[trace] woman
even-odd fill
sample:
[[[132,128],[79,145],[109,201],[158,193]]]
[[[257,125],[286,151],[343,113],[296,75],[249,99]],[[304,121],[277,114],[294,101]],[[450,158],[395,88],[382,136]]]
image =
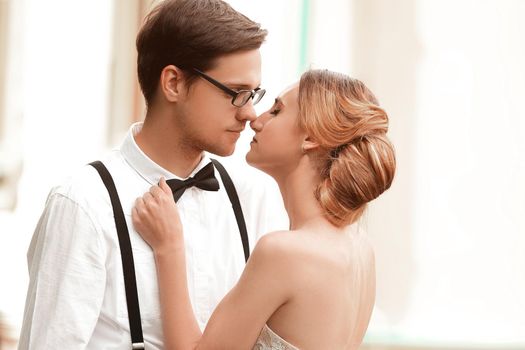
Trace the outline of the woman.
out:
[[[199,329],[192,310],[187,289],[183,231],[171,191],[164,179],[138,200],[132,214],[135,227],[154,251],[157,267],[165,339],[168,349],[357,349],[362,340],[369,322],[375,298],[375,274],[373,249],[364,235],[353,225],[363,213],[367,204],[390,187],[395,172],[395,159],[393,147],[387,138],[388,117],[371,92],[360,81],[326,70],[312,70],[303,74],[300,81],[283,92],[271,109],[250,124],[255,134],[246,158],[249,164],[271,175],[278,183],[290,221],[290,230],[265,234],[257,243],[238,283],[217,306],[203,333]]]

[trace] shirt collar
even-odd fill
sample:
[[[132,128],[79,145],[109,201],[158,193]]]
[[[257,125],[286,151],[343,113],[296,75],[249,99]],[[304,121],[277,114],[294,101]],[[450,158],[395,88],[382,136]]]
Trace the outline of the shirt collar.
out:
[[[148,157],[139,147],[135,141],[134,137],[141,129],[143,125],[143,122],[137,122],[131,126],[120,148],[121,153],[128,164],[143,178],[152,185],[157,184],[162,176],[167,180],[170,179],[183,179],[163,168]],[[209,158],[204,152],[202,158],[202,159],[188,177],[192,176],[210,162]]]

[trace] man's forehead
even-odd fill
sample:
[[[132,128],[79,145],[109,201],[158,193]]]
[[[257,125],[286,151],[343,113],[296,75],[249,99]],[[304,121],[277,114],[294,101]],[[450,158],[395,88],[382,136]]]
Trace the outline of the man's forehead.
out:
[[[222,83],[230,85],[243,86],[259,86],[261,79],[261,63],[259,50],[252,50],[250,51],[235,53],[224,55],[216,59],[214,66],[208,73],[218,79],[222,79]]]

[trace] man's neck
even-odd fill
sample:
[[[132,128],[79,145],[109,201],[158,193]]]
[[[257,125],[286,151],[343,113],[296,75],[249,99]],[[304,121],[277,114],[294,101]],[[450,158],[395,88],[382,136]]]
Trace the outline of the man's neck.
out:
[[[168,125],[160,118],[151,123],[146,116],[146,119],[141,130],[134,136],[135,141],[140,149],[151,159],[160,166],[172,173],[182,178],[187,178],[197,166],[202,159],[203,151],[195,148],[183,143],[181,136],[176,134],[172,125]]]

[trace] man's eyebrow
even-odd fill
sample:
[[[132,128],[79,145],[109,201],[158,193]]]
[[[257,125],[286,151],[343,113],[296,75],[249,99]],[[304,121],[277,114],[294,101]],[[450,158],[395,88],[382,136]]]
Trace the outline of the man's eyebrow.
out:
[[[230,87],[231,89],[238,90],[252,90],[251,86],[244,84],[224,84]]]
[[[261,86],[260,85],[259,83],[255,88],[252,88],[252,86],[247,84],[230,82],[225,82],[223,84],[234,90],[251,90]]]

